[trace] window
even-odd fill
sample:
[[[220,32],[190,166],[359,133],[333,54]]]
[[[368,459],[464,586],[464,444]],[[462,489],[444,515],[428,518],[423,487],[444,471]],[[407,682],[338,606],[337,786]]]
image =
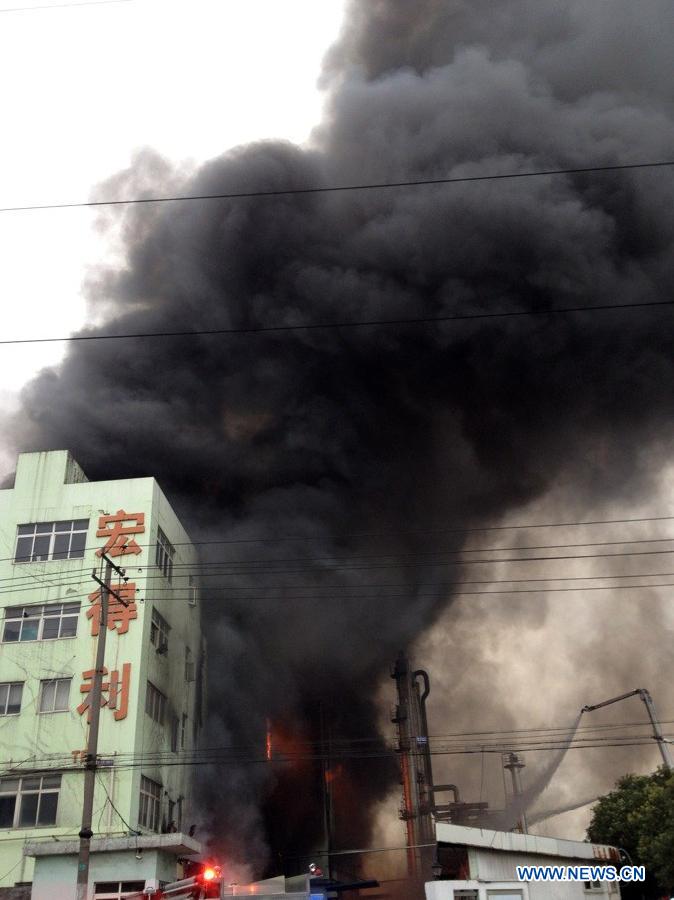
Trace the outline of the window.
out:
[[[601,891],[603,886],[601,881],[595,881],[584,881],[584,887],[585,891]]]
[[[161,785],[144,776],[141,776],[139,820],[140,825],[154,831],[158,831],[160,818],[161,794]]]
[[[170,748],[172,752],[178,752],[178,744],[180,724],[180,720],[177,716],[173,716],[171,720]]]
[[[69,697],[72,678],[62,678],[41,681],[39,708],[39,713],[47,713],[67,711],[69,707]]]
[[[20,712],[23,686],[23,682],[14,682],[10,683],[0,683],[0,716],[12,715],[16,715]]]
[[[198,598],[198,588],[195,577],[192,575],[188,575],[188,604],[191,606],[196,606]]]
[[[172,581],[173,567],[173,560],[175,553],[175,549],[164,533],[161,528],[158,528],[156,551],[156,565],[167,578],[170,583]]]
[[[181,718],[180,746],[181,749],[185,749],[186,743],[186,737],[188,716],[184,713]]]
[[[185,682],[190,683],[195,681],[195,669],[190,648],[186,646],[185,649]]]
[[[511,890],[507,888],[502,889],[487,890],[487,900],[522,900],[522,891],[516,890]]]
[[[168,640],[170,628],[167,622],[158,612],[154,607],[152,613],[150,631],[150,643],[156,647],[158,651],[165,652],[168,647]]]
[[[79,601],[74,603],[59,603],[43,605],[20,606],[6,607],[5,612],[5,620],[3,634],[3,642],[46,640],[72,637],[76,636],[80,605]]]
[[[83,558],[84,554],[89,523],[88,519],[59,521],[19,525],[15,557],[16,563],[38,561]]]
[[[125,881],[99,882],[95,883],[94,894],[94,900],[123,900],[130,895],[137,894],[144,891],[146,882],[143,880],[138,881]]]
[[[19,778],[0,778],[0,828],[9,828],[30,827],[55,824],[59,792],[61,784],[61,775],[47,775],[43,776],[30,776]]]
[[[146,703],[146,713],[154,720],[163,726],[164,723],[167,700],[164,694],[157,689],[149,680],[147,684]]]

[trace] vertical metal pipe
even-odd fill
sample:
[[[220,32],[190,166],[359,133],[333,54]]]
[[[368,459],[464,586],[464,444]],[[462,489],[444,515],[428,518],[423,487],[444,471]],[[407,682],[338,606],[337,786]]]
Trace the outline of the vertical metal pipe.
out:
[[[420,696],[420,707],[423,736],[425,738],[424,751],[424,761],[426,772],[426,780],[428,795],[429,808],[435,810],[434,793],[434,785],[432,767],[432,762],[427,715],[426,701],[430,693],[430,680],[427,672],[422,669],[418,669],[413,674],[414,679],[421,677],[424,683],[424,689]]]
[[[511,774],[513,789],[513,794],[516,799],[523,794],[520,771],[524,766],[517,754],[511,752],[508,757],[508,761],[504,768],[510,770]],[[518,823],[521,833],[525,834],[528,833],[528,826],[525,809],[521,809]]]

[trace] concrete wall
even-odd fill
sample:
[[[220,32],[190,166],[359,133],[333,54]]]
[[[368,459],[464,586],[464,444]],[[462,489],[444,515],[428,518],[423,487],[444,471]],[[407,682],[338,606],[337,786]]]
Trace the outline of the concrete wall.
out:
[[[116,852],[92,853],[90,860],[90,882],[92,889],[96,882],[146,880],[154,878],[164,882],[175,880],[175,855],[158,850],[149,850],[145,849],[135,853],[126,851]],[[77,857],[72,854],[37,858],[30,900],[52,900],[74,896],[74,888],[77,872]]]
[[[185,750],[194,747],[203,703],[198,694],[199,681],[185,682],[185,648],[189,646],[197,677],[203,653],[199,605],[188,605],[188,570],[197,557],[189,538],[154,479],[146,478],[89,483],[66,451],[20,455],[14,489],[0,491],[0,635],[4,620],[4,607],[78,600],[81,604],[76,638],[0,644],[0,682],[19,681],[24,683],[21,712],[19,716],[0,716],[0,758],[5,772],[13,765],[73,769],[72,752],[85,749],[87,741],[86,715],[77,714],[83,672],[94,665],[96,641],[86,612],[90,605],[88,596],[95,588],[90,572],[101,563],[95,552],[106,540],[96,535],[100,512],[145,513],[145,531],[136,537],[140,554],[114,557],[137,587],[136,617],[125,634],[107,631],[106,667],[121,671],[125,662],[131,665],[128,713],[124,719],[115,720],[112,710],[101,709],[99,752],[114,764],[101,772],[95,795],[93,825],[95,834],[125,834],[138,827],[140,778],[142,774],[162,784],[162,817],[168,820],[168,803],[183,797],[183,830],[195,820],[190,808],[192,768],[173,765],[129,766],[136,754],[161,751],[170,762],[170,718],[162,728],[144,713],[148,677],[167,697],[170,714],[188,717]],[[35,839],[56,840],[77,836],[81,818],[83,773],[79,770],[63,773],[56,826],[0,831],[0,887],[32,880],[33,860],[22,856],[24,842]],[[89,519],[85,557],[80,559],[14,563],[17,524],[74,519]],[[68,711],[48,714],[38,714],[40,679],[73,676]],[[155,543],[159,526],[175,547],[174,576],[171,585],[155,567]],[[152,609],[154,605],[171,626],[168,654],[158,655],[149,640]]]

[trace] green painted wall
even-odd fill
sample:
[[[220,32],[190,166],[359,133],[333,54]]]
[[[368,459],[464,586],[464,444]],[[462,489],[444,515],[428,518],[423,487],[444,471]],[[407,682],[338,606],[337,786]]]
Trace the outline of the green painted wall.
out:
[[[153,877],[166,881],[166,856],[156,851],[144,851],[138,860],[134,854],[122,852],[95,853],[91,855],[90,866],[91,883],[113,881],[146,880]],[[77,873],[77,856],[53,856],[47,860],[40,858],[36,867],[31,896],[31,900],[50,900],[74,896],[73,888]]]
[[[188,716],[184,749],[194,747],[202,698],[197,696],[203,653],[199,602],[189,604],[188,569],[197,560],[193,545],[154,479],[147,478],[89,483],[66,451],[24,454],[19,457],[14,489],[0,491],[0,612],[4,625],[4,607],[79,600],[81,604],[76,638],[0,644],[0,682],[19,681],[24,683],[21,713],[17,716],[0,716],[0,772],[46,766],[58,770],[73,767],[72,752],[87,747],[87,718],[75,711],[81,700],[82,673],[94,666],[96,639],[91,635],[92,621],[86,618],[89,594],[96,588],[90,574],[101,562],[94,552],[106,542],[95,534],[101,512],[145,513],[145,533],[135,536],[142,553],[115,557],[137,588],[137,619],[129,623],[128,634],[107,631],[106,667],[121,671],[124,663],[132,664],[127,718],[115,722],[112,710],[102,708],[98,754],[113,760],[113,765],[100,773],[95,796],[93,826],[95,834],[121,834],[138,827],[140,775],[162,783],[162,818],[167,821],[170,801],[183,800],[183,831],[194,821],[191,794],[192,767],[159,764],[131,766],[139,754],[163,752],[161,763],[178,759],[170,750],[170,716]],[[33,861],[21,855],[25,841],[43,838],[48,841],[77,835],[80,826],[83,777],[80,771],[63,771],[56,826],[0,830],[0,887],[32,880]],[[19,524],[86,518],[90,520],[84,559],[14,563],[16,536]],[[68,712],[38,714],[40,679],[71,676],[72,680]],[[155,565],[155,543],[159,526],[175,547],[174,573],[171,585]],[[144,712],[148,678],[167,696],[169,714],[161,727]],[[150,642],[150,625],[153,606],[171,626],[168,652],[160,656]],[[186,681],[186,647],[190,650],[196,680]]]

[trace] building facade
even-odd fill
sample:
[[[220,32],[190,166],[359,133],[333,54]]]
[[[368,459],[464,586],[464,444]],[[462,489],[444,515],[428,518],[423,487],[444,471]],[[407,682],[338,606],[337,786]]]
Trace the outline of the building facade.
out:
[[[90,692],[99,627],[108,627],[105,661],[93,822],[94,838],[186,832],[194,821],[191,783],[194,767],[175,764],[195,747],[203,714],[204,652],[193,544],[154,478],[90,482],[67,451],[20,454],[14,487],[0,493],[0,888],[32,883],[34,859],[23,852],[27,845],[77,839],[82,813],[84,751],[87,745]],[[113,572],[112,589],[126,601],[125,605],[110,597],[107,623],[100,622],[100,593],[91,573],[103,574],[102,552],[127,573],[123,581]],[[125,881],[124,865],[119,864],[119,881]]]

